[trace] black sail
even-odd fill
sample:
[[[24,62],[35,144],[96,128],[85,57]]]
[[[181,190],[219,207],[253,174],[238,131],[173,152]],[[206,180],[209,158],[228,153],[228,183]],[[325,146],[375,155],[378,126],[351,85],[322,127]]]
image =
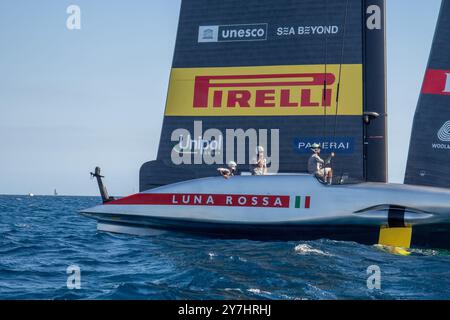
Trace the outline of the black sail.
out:
[[[140,171],[140,191],[169,183],[218,174],[216,169],[232,160],[237,162],[240,171],[249,171],[249,165],[256,153],[256,145],[265,147],[270,172],[294,173],[305,172],[311,144],[320,143],[325,156],[332,152],[337,154],[332,163],[336,176],[347,176],[353,181],[384,180],[386,175],[385,144],[384,1],[376,0],[246,0],[182,0],[175,50],[157,159],[144,164]],[[362,116],[365,111],[379,112],[382,116],[365,125]],[[363,154],[374,153],[371,162]],[[373,105],[365,105],[369,98]]]
[[[450,0],[443,0],[440,11],[433,41],[427,68],[414,118],[407,164],[405,175],[405,183],[410,184],[450,188],[450,182],[450,66]]]

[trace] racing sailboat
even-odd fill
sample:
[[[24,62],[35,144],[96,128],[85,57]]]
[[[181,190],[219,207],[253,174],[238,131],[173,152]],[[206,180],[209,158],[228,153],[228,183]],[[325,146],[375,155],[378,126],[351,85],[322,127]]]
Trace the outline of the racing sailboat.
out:
[[[429,63],[414,122],[405,184],[388,184],[386,164],[385,0],[323,0],[281,1],[259,0],[239,1],[183,0],[166,107],[157,159],[142,165],[140,173],[140,193],[118,199],[111,199],[100,182],[104,204],[81,211],[84,215],[98,220],[98,230],[142,234],[153,229],[167,229],[204,234],[262,238],[318,239],[324,238],[403,247],[450,248],[450,190],[449,165],[442,159],[448,159],[450,125],[442,119],[450,119],[450,54],[450,0],[443,0]],[[332,185],[325,185],[313,176],[304,174],[312,143],[320,144],[324,152],[336,152],[338,156],[331,162],[336,178]],[[251,164],[257,144],[266,149],[269,174],[262,176],[239,175],[226,180],[216,174],[217,167],[232,160],[244,169]]]

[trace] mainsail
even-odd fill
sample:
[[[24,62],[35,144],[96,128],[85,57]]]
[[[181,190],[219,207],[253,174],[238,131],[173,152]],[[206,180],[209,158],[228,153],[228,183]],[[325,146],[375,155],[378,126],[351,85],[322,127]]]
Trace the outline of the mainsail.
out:
[[[409,184],[442,187],[450,188],[450,166],[449,162],[450,156],[450,0],[443,0],[440,11],[433,41],[427,68],[414,118],[408,159],[405,176],[405,183]]]
[[[296,173],[305,172],[311,144],[319,142],[325,155],[335,151],[337,155],[332,163],[336,176],[346,176],[355,181],[386,181],[385,108],[385,51],[384,0],[247,0],[182,0],[176,44],[157,159],[144,164],[140,171],[140,191],[169,183],[217,174],[216,169],[232,160],[237,162],[241,171],[247,171],[259,144],[265,148],[270,172]]]

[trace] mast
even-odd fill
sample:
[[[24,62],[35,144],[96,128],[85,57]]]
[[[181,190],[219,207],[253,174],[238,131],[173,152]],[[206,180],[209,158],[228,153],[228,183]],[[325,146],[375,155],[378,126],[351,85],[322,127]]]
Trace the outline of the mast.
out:
[[[364,86],[364,114],[363,118],[364,128],[364,175],[366,181],[379,182],[387,182],[387,121],[386,86],[386,47],[385,0],[364,0],[363,15],[365,18],[365,26],[363,34]]]

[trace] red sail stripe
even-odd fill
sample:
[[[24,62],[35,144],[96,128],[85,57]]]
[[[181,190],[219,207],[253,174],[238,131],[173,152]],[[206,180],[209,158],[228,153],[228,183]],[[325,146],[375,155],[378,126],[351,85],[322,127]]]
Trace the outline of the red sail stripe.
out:
[[[170,193],[140,193],[105,203],[107,205],[172,205],[215,206],[248,207],[264,207],[285,208],[289,208],[290,196],[268,195],[216,194],[192,194]]]
[[[450,74],[450,70],[438,70],[428,69],[426,72],[422,88],[422,93],[427,94],[431,94],[450,95],[450,92],[446,91],[446,90],[450,85],[446,82],[450,80],[449,79],[448,74]]]

